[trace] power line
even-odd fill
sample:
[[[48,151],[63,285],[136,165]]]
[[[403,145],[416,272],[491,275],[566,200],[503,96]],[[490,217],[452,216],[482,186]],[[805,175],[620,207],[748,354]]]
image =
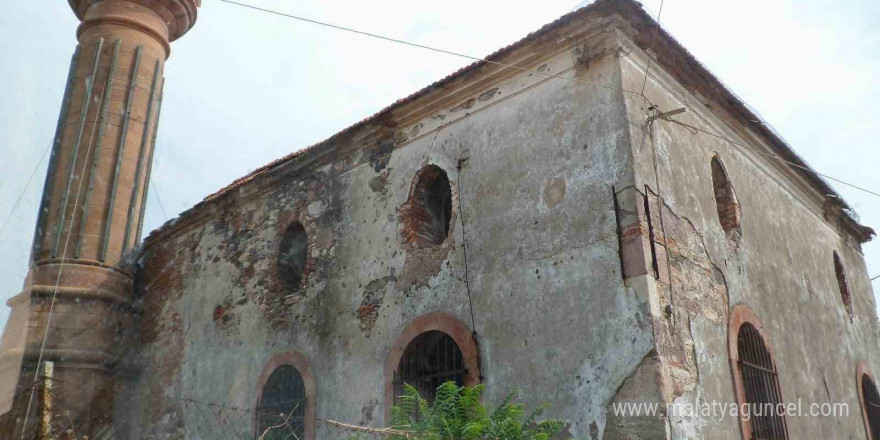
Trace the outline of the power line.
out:
[[[280,16],[357,34],[409,46],[474,60],[536,74],[555,79],[561,79],[577,83],[595,86],[640,96],[650,102],[644,94],[651,61],[651,57],[649,57],[642,89],[638,92],[592,82],[579,80],[575,78],[565,77],[558,74],[552,74],[522,67],[446,50],[398,39],[375,34],[346,27],[272,10],[230,0],[218,0],[222,2],[274,15]],[[811,168],[787,160],[774,154],[761,151],[753,147],[736,142],[715,133],[694,127],[690,127],[696,130],[742,147],[747,148],[800,169],[816,175],[862,191],[880,198],[880,193],[876,192],[825,174],[820,173]],[[662,0],[657,17],[657,23],[651,45],[652,49],[660,27],[659,22],[663,7],[663,0]],[[669,121],[687,125],[671,119],[663,119]]]
[[[683,126],[689,129],[706,134],[740,147],[745,148],[802,170],[807,171],[816,175],[833,181],[878,197],[880,197],[880,193],[868,189],[819,172],[811,168],[782,158],[774,154],[763,151],[759,149],[743,143],[737,142],[721,135],[683,122],[669,118],[659,118],[659,119],[675,123]]]
[[[0,235],[1,237],[28,188],[31,182],[50,149],[51,149],[52,143],[50,143],[45,150],[42,155],[27,181],[24,187],[13,205],[0,230]]]
[[[72,217],[68,225],[68,229],[61,255],[58,272],[46,320],[45,328],[36,364],[34,378],[24,418],[24,426],[27,425],[36,386],[39,376],[39,367],[42,362],[44,351],[47,344],[50,331],[52,318],[70,239],[72,232],[76,210],[78,206],[81,190],[85,179],[83,179],[93,150],[95,129],[100,118],[95,119],[89,137],[88,146],[81,171],[72,209]],[[92,87],[97,78],[97,73],[93,72],[92,77],[86,78],[88,91],[87,100],[82,105],[87,106],[92,97]],[[107,85],[105,81],[98,102],[98,109],[103,104]],[[103,38],[98,43],[95,61],[95,69],[99,60]],[[67,207],[65,202],[62,206],[61,223]],[[71,170],[74,170],[75,163],[71,163]],[[22,439],[26,432],[22,431]],[[71,160],[76,160],[74,156]],[[68,197],[70,188],[68,188]]]
[[[548,77],[562,79],[578,83],[639,95],[640,93],[624,89],[606,85],[591,81],[585,81],[574,78],[561,77],[557,74],[553,74],[487,59],[407,41],[389,37],[355,29],[311,19],[277,11],[237,2],[230,0],[218,0],[222,2],[250,9],[314,24],[361,35],[409,46],[419,48],[450,55],[518,70]]]
[[[150,185],[152,188],[161,211],[163,216],[166,222],[168,219],[168,217],[164,208],[164,206],[159,195],[159,193],[156,185],[150,176]]]
[[[655,41],[660,28],[660,18],[662,13],[664,2],[665,1],[661,0],[661,2],[656,20],[656,24],[649,51],[653,53],[654,45]],[[644,97],[644,92],[647,82],[649,72],[651,65],[652,58],[649,53],[646,69],[645,72],[645,76],[640,94]]]

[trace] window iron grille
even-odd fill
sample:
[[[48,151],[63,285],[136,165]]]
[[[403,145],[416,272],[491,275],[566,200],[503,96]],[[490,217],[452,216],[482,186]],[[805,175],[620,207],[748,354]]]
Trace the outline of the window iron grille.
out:
[[[292,365],[282,365],[273,371],[263,388],[261,396],[257,406],[257,427],[256,438],[261,438],[265,432],[264,440],[304,440],[305,410],[306,401],[304,384],[301,375]]]
[[[871,438],[880,440],[880,396],[874,383],[869,376],[865,375],[862,378],[862,387],[865,409],[867,415],[869,430],[871,434]]]
[[[769,351],[765,345],[757,329],[750,324],[746,323],[740,328],[738,336],[738,344],[739,366],[745,398],[749,413],[750,439],[757,440],[788,440],[786,421],[783,415],[778,410],[782,401],[777,372]]]
[[[464,367],[462,352],[453,339],[445,333],[438,331],[428,331],[416,337],[406,348],[394,373],[393,381],[394,397],[395,404],[403,391],[404,383],[412,386],[419,392],[420,396],[429,402],[433,402],[438,387],[448,381],[453,381],[459,386],[463,386],[467,371]]]

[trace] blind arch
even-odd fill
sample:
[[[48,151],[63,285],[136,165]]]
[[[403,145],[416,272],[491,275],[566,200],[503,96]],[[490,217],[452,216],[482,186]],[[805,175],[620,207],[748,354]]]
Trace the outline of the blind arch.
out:
[[[723,230],[727,233],[734,232],[741,233],[741,216],[739,204],[730,180],[725,168],[721,162],[720,158],[716,154],[711,161],[711,170],[713,189],[718,217]]]

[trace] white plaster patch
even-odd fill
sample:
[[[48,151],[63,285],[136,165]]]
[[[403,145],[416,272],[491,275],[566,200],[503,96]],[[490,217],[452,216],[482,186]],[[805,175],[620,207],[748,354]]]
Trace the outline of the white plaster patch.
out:
[[[311,203],[307,206],[307,210],[310,216],[314,217],[318,217],[324,212],[325,206],[322,201],[318,200]]]

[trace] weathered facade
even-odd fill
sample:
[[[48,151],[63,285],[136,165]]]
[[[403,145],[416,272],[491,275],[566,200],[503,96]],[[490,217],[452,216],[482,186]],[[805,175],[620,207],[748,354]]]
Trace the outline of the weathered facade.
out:
[[[149,235],[138,253],[133,305],[137,319],[124,354],[128,368],[117,372],[114,430],[122,438],[203,438],[219,432],[241,439],[256,435],[258,420],[214,417],[208,425],[197,403],[255,409],[276,366],[293,365],[303,382],[305,439],[320,438],[319,418],[373,426],[384,426],[408,346],[428,331],[446,333],[460,350],[460,382],[487,384],[486,402],[494,402],[515,386],[528,404],[552,402],[551,416],[565,419],[570,436],[595,439],[684,438],[740,439],[768,428],[768,438],[869,438],[862,379],[880,373],[877,315],[860,245],[874,234],[851,217],[845,204],[798,156],[661,28],[634,1],[598,0],[480,62],[466,68],[317,145],[274,162],[237,181]],[[849,415],[837,417],[786,417],[771,428],[734,417],[675,413],[663,407],[656,416],[615,416],[614,403],[753,402],[750,352],[741,349],[744,328],[754,329],[772,359],[763,369],[778,380],[768,398],[787,403],[847,403]]]

